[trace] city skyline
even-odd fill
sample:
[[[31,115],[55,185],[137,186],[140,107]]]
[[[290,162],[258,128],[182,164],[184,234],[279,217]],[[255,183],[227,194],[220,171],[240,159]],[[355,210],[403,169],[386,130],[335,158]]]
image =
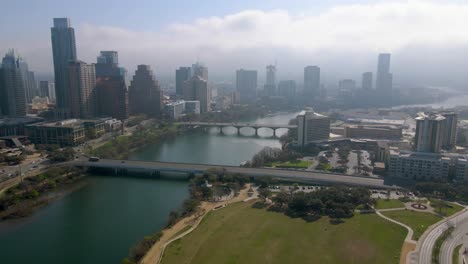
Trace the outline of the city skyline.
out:
[[[80,59],[87,62],[93,61],[98,50],[115,50],[119,52],[122,66],[133,72],[138,64],[150,64],[161,82],[173,82],[174,69],[198,59],[213,69],[210,80],[235,80],[234,70],[242,67],[259,70],[277,60],[279,69],[277,79],[288,79],[301,80],[300,70],[307,65],[319,65],[322,70],[322,78],[324,84],[336,84],[339,79],[349,78],[359,80],[361,73],[375,68],[375,55],[384,52],[393,53],[392,72],[398,79],[398,86],[404,88],[411,85],[418,85],[460,87],[467,79],[462,69],[468,67],[465,48],[468,41],[459,27],[466,18],[467,6],[463,4],[413,1],[406,3],[397,2],[350,4],[336,1],[330,4],[325,4],[301,15],[297,8],[282,9],[281,5],[273,5],[260,9],[242,8],[240,3],[236,8],[210,14],[201,14],[195,11],[187,18],[175,17],[171,20],[155,20],[157,27],[149,26],[147,31],[140,28],[134,28],[136,21],[125,25],[112,19],[101,21],[88,20],[78,11],[57,7],[54,14],[47,16],[48,12],[29,18],[37,20],[34,27],[42,26],[33,34],[20,27],[15,34],[10,34],[10,29],[1,29],[0,33],[8,34],[0,53],[14,47],[29,63],[31,69],[43,76],[52,74],[52,64],[49,38],[43,34],[50,26],[50,18],[65,16],[70,18],[75,29]],[[365,24],[360,30],[356,30],[360,24],[344,24],[337,14],[360,17],[359,22]],[[408,28],[402,28],[407,19],[421,21]],[[395,22],[390,26],[385,20],[385,15],[394,15]],[[314,34],[304,33],[303,26],[312,26]],[[349,44],[348,38],[360,38],[359,44]],[[417,25],[422,25],[431,34],[423,34]],[[31,47],[27,40],[34,36],[35,47]],[[332,31],[323,33],[329,24],[334,26]],[[440,23],[431,22],[435,16],[440,19]],[[225,36],[207,38],[206,34]],[[314,26],[317,21],[323,23],[322,27]],[[248,43],[238,41],[245,38],[250,39]],[[142,15],[141,21],[147,21],[148,17]],[[316,40],[315,34],[320,34],[320,41]],[[271,28],[279,31],[271,35]],[[116,14],[123,11],[116,7]],[[327,53],[320,52],[327,47]],[[183,37],[188,41],[178,41]],[[142,40],[135,43],[134,39]]]

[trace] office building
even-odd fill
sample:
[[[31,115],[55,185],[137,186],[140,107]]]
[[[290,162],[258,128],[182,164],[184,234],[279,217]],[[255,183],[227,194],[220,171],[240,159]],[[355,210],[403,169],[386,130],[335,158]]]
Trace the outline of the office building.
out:
[[[257,71],[253,70],[248,70],[240,69],[236,71],[236,90],[239,94],[239,101],[234,100],[234,102],[241,103],[247,103],[256,101],[257,85]]]
[[[367,90],[371,90],[373,86],[372,84],[373,82],[373,76],[372,72],[366,72],[362,74],[362,89]]]
[[[376,89],[380,91],[387,92],[389,92],[392,88],[393,75],[390,72],[390,62],[391,54],[385,53],[381,53],[383,54],[379,54],[378,59],[377,71],[376,82]]]
[[[296,94],[296,82],[293,80],[283,80],[278,83],[278,95],[286,98],[292,100],[290,99],[294,99]]]
[[[458,182],[468,182],[468,160],[466,156],[465,157],[461,157],[456,160],[455,165],[455,171],[454,180]]]
[[[69,61],[76,61],[77,59],[76,46],[74,30],[70,25],[70,22],[68,18],[54,18],[54,27],[51,28],[51,35],[53,56],[55,80],[56,100],[56,109],[57,117],[66,118],[70,116],[71,112],[71,97],[70,92],[71,90],[69,86],[68,73]]]
[[[162,100],[163,95],[158,82],[155,78],[153,73],[149,65],[138,65],[137,69],[134,75],[129,88],[129,95],[130,113],[135,114],[145,114],[151,116],[160,116],[163,106]]]
[[[415,118],[416,122],[415,148],[417,152],[430,152],[435,153],[440,152],[444,142],[445,138],[445,134],[447,121],[445,117],[440,114],[434,113],[418,113],[418,117]]]
[[[344,131],[343,136],[346,138],[374,139],[385,139],[392,140],[401,139],[402,135],[402,126],[378,125],[344,125]]]
[[[171,119],[176,120],[185,115],[185,101],[181,100],[182,101],[171,102],[165,105],[165,109],[166,113]]]
[[[95,64],[87,64],[81,61],[70,61],[67,72],[68,72],[68,78],[69,84],[66,86],[70,89],[69,93],[70,97],[70,116],[74,118],[90,118],[96,116],[97,109],[96,82]]]
[[[50,92],[50,84],[53,82],[47,81],[40,81],[39,84],[39,96],[42,97],[49,97],[50,95],[49,90]]]
[[[25,136],[26,134],[26,125],[42,122],[44,118],[24,116],[26,117],[12,118],[4,118],[0,119],[0,137],[21,136]]]
[[[276,95],[276,66],[272,65],[267,65],[266,68],[266,82],[264,88],[265,94],[269,96],[273,96]]]
[[[29,125],[26,126],[26,133],[33,144],[56,144],[62,147],[67,146],[75,146],[83,142],[87,139],[97,138],[98,137],[106,132],[106,128],[105,121],[108,119],[91,119],[87,120],[73,119],[69,119],[56,122],[45,122]]]
[[[4,57],[0,69],[0,116],[17,117],[21,117],[26,115],[26,96],[24,75],[22,74],[21,63],[22,59],[11,49]]]
[[[197,75],[199,76],[206,81],[208,81],[208,68],[199,62],[192,64],[191,74],[192,72],[192,77]]]
[[[192,74],[191,71],[191,67],[178,67],[180,68],[176,70],[176,93],[178,96],[182,96],[183,94],[183,83],[191,78]]]
[[[300,146],[304,146],[308,144],[325,140],[329,140],[330,130],[330,118],[312,111],[307,111],[302,114],[297,116],[298,132],[297,131],[298,139],[298,143]]]
[[[432,180],[447,181],[449,174],[452,161],[449,157],[445,157],[437,153],[404,152],[390,149],[388,169],[390,176],[404,178],[412,180]]]
[[[126,83],[126,69],[118,66],[118,53],[115,51],[101,51],[99,56],[97,57],[96,72],[97,115],[102,116],[110,116],[122,120],[128,119],[129,115],[129,104],[128,91]]]
[[[192,78],[184,82],[183,87],[183,99],[187,101],[199,101],[200,105],[200,112],[203,113],[210,111],[210,100],[211,102],[210,92],[207,81],[199,75],[194,75]]]
[[[306,66],[304,69],[304,94],[313,98],[319,97],[320,95],[320,68],[317,66]]]
[[[199,115],[201,113],[200,106],[200,102],[198,101],[185,101],[185,113],[188,114]]]

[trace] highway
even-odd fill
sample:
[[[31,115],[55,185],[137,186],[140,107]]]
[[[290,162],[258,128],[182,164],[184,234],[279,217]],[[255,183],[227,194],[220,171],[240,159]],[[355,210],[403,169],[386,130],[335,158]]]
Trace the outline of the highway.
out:
[[[457,223],[462,223],[468,219],[468,212],[465,208],[462,212],[458,213],[451,217],[437,223],[432,227],[428,231],[430,232],[424,234],[419,240],[416,250],[410,255],[410,261],[406,263],[414,264],[418,263],[421,264],[432,264],[432,251],[434,247],[436,241],[444,231],[446,231],[448,228],[456,226]]]
[[[379,188],[388,188],[391,186],[385,186],[383,179],[364,177],[350,176],[339,174],[333,174],[296,170],[275,169],[265,168],[247,168],[234,166],[211,165],[186,163],[164,162],[134,161],[126,160],[118,160],[102,159],[96,162],[84,161],[74,163],[78,166],[101,168],[132,169],[152,170],[156,171],[171,172],[200,173],[212,168],[223,169],[230,173],[238,173],[253,176],[270,176],[274,178],[278,178],[288,180],[297,180],[308,181],[316,183],[331,184],[341,184],[363,186]]]

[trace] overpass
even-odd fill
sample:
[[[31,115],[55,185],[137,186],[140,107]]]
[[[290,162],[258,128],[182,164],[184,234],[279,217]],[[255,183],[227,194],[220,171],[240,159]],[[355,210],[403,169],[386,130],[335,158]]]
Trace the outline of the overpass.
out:
[[[273,135],[276,136],[276,130],[279,129],[283,128],[290,129],[297,128],[297,125],[282,125],[266,124],[244,123],[232,123],[212,122],[178,122],[175,124],[189,126],[212,127],[218,127],[221,134],[223,134],[223,128],[226,127],[232,127],[237,129],[237,134],[240,134],[240,129],[244,127],[249,127],[255,129],[255,135],[258,136],[258,129],[263,128],[268,128],[272,130],[273,131]]]
[[[172,172],[193,174],[202,173],[209,169],[223,169],[228,173],[237,173],[247,175],[252,177],[267,176],[283,180],[300,181],[321,184],[339,184],[370,187],[377,188],[390,188],[390,186],[385,185],[383,179],[366,177],[352,176],[340,174],[324,173],[299,170],[292,170],[265,168],[249,168],[233,166],[211,165],[186,163],[166,162],[144,161],[122,160],[101,159],[95,162],[85,161],[81,161],[75,162],[75,165],[80,167],[112,169],[116,172],[123,171],[143,171],[158,174],[162,172]]]

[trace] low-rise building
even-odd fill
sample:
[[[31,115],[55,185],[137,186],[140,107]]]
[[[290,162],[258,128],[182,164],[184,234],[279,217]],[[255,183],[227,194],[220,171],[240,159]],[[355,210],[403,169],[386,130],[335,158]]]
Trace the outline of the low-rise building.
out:
[[[185,112],[188,114],[192,114],[199,115],[200,113],[200,101],[185,101]]]
[[[390,176],[416,180],[437,180],[446,181],[449,177],[450,168],[452,163],[451,159],[438,153],[405,152],[390,149],[389,164],[388,168]]]
[[[456,160],[455,167],[455,172],[454,179],[457,181],[464,182],[468,182],[468,160],[465,156],[464,158],[459,158]]]
[[[26,131],[25,126],[31,124],[38,123],[44,120],[43,118],[35,117],[31,117],[27,116],[27,117],[12,118],[8,118],[0,119],[0,137],[13,136],[22,136],[26,135]]]
[[[344,137],[351,138],[377,139],[400,139],[402,136],[402,127],[398,126],[384,125],[345,125],[344,128]]]
[[[186,102],[182,100],[182,101],[171,102],[167,104],[166,103],[165,110],[166,112],[170,118],[176,120],[183,116],[185,114],[185,110]]]
[[[105,119],[93,119],[87,120],[71,119],[55,122],[45,122],[29,125],[26,126],[26,133],[33,144],[56,144],[62,146],[74,146],[83,142],[88,138],[96,138],[105,133]]]

